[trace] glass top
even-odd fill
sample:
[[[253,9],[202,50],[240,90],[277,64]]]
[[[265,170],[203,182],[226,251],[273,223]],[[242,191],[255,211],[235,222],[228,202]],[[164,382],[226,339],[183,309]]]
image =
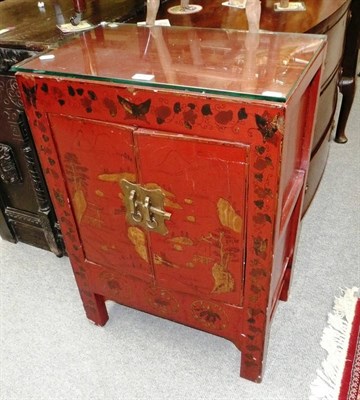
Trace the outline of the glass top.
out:
[[[243,31],[186,27],[149,27],[126,24],[109,24],[84,33],[55,49],[14,66],[13,70],[52,76],[59,76],[159,88],[238,97],[245,97],[285,102],[289,97],[325,44],[325,36],[304,34],[274,33],[267,32],[251,33]]]

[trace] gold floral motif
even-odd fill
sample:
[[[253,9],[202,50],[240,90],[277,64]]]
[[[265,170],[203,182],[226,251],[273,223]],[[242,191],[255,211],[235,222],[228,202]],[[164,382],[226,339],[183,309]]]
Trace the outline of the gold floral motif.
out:
[[[231,204],[227,200],[220,198],[217,203],[218,216],[222,225],[229,228],[238,233],[242,231],[243,222],[242,218],[237,214]]]
[[[203,300],[197,300],[191,304],[191,309],[193,317],[208,329],[221,330],[226,328],[228,323],[228,319],[222,307],[215,303]]]
[[[186,220],[189,222],[195,223],[196,221],[196,220],[195,216],[186,216]]]
[[[147,250],[146,240],[144,232],[140,229],[136,227],[129,227],[128,230],[128,237],[134,246],[137,253],[144,261],[149,262]]]
[[[179,311],[179,304],[172,294],[169,291],[159,288],[154,287],[147,290],[147,296],[148,302],[151,307],[155,309],[162,314],[173,314]]]

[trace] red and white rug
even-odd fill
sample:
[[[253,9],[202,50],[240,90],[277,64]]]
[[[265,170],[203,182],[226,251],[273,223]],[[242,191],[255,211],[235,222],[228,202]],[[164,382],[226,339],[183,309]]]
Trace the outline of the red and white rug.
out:
[[[311,394],[308,400],[360,400],[360,308],[359,289],[355,287],[343,290],[341,296],[335,299],[335,304],[333,310],[328,317],[328,324],[323,333],[321,345],[328,353],[326,360],[322,362],[321,369],[317,369],[317,377],[311,386]]]

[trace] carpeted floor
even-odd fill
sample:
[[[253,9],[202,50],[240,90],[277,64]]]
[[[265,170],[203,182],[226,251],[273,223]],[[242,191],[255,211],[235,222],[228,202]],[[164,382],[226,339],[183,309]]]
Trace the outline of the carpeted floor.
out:
[[[272,325],[265,376],[262,384],[255,384],[239,378],[239,366],[240,354],[233,344],[223,339],[112,303],[108,307],[111,320],[102,328],[91,325],[85,317],[68,259],[59,259],[47,252],[21,244],[14,245],[0,240],[0,284],[1,306],[0,332],[1,342],[0,365],[0,400],[7,400],[191,400],[306,400],[309,395],[309,388],[325,355],[319,343],[330,310],[340,287],[358,286],[360,282],[359,262],[360,258],[360,152],[359,139],[360,90],[359,88],[347,128],[349,142],[345,146],[332,142],[327,169],[317,194],[303,222],[291,295],[287,303],[280,303]]]

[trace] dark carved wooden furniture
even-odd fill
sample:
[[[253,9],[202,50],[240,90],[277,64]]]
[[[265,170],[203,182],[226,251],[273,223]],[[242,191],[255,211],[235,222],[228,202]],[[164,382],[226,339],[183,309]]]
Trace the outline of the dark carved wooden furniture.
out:
[[[139,27],[124,24],[116,28],[100,28],[87,33],[51,52],[54,58],[45,60],[35,59],[17,66],[17,78],[43,169],[87,316],[98,325],[104,325],[108,318],[105,300],[111,300],[230,339],[242,351],[240,376],[259,382],[262,376],[271,319],[279,299],[286,300],[293,265],[306,182],[325,45],[324,36],[266,33],[256,34],[227,30],[184,28]]]
[[[322,79],[318,118],[316,122],[315,133],[312,148],[311,161],[304,207],[305,212],[314,196],[326,165],[329,149],[329,142],[333,129],[336,124],[334,120],[338,95],[338,86],[341,76],[345,32],[349,14],[350,0],[306,0],[306,12],[274,12],[274,6],[275,0],[261,0],[261,6],[262,10],[260,24],[260,29],[269,31],[288,32],[298,32],[326,34],[328,39],[328,47],[324,73]],[[201,12],[184,16],[174,15],[167,12],[168,8],[180,2],[177,0],[170,0],[162,5],[158,14],[158,19],[168,18],[172,25],[202,27],[209,27],[229,29],[248,29],[246,16],[244,10],[222,6],[223,0],[215,0],[208,2],[201,0],[196,2],[204,7]],[[337,137],[337,141],[342,141],[340,131],[344,131],[347,118],[352,102],[353,85],[344,85],[349,80],[345,77],[341,82],[341,86],[344,96],[342,112],[340,117]],[[350,60],[356,63],[356,56],[352,50]],[[355,38],[351,38],[348,42],[349,47],[354,45]],[[354,20],[354,27],[359,25],[358,19],[359,12]],[[355,0],[353,6],[359,8],[359,1]],[[145,16],[141,15],[138,20],[143,20]]]
[[[0,236],[4,239],[15,243],[19,241],[49,250],[59,256],[65,253],[56,218],[37,159],[30,132],[27,123],[15,78],[10,69],[12,65],[26,58],[33,56],[48,46],[57,46],[65,37],[55,25],[67,22],[74,11],[72,1],[52,1],[50,8],[46,2],[47,9],[39,9],[33,1],[7,0],[0,4],[0,12],[1,18],[0,29],[10,29],[0,36],[0,193]],[[120,4],[114,1],[96,1],[89,6],[85,16],[89,22],[95,23],[118,16],[126,19],[137,11],[143,4],[139,1],[126,1]]]
[[[19,241],[50,250],[60,257],[63,253],[63,247],[60,233],[55,215],[38,162],[31,135],[23,109],[22,103],[14,75],[9,73],[9,68],[14,64],[37,53],[32,50],[1,47],[0,52],[0,182],[0,234],[3,239],[13,242]]]
[[[343,96],[338,121],[335,139],[338,143],[346,143],[347,139],[345,133],[346,124],[350,113],[355,94],[356,86],[356,78],[358,55],[360,44],[360,2],[357,0],[353,0],[351,3],[348,27],[346,33],[346,37],[343,61],[342,64],[342,72],[339,87]]]

